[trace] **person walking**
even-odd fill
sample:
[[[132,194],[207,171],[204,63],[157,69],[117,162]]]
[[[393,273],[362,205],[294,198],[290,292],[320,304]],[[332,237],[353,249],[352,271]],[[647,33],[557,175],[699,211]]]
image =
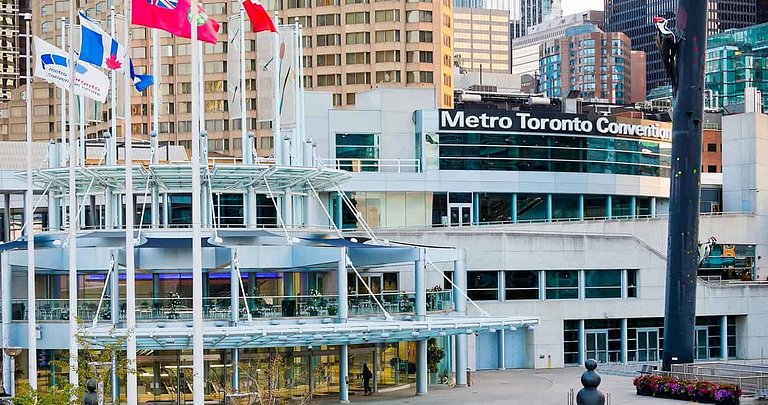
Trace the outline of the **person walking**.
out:
[[[366,363],[364,363],[363,366],[362,376],[364,384],[364,395],[370,395],[373,393],[372,389],[370,385],[370,381],[373,376],[372,373],[368,367]]]

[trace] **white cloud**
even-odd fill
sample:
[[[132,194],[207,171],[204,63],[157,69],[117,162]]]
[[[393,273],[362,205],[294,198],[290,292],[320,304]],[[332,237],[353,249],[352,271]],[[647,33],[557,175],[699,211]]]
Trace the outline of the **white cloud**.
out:
[[[562,0],[563,15],[573,14],[588,10],[603,10],[604,6],[603,0]]]

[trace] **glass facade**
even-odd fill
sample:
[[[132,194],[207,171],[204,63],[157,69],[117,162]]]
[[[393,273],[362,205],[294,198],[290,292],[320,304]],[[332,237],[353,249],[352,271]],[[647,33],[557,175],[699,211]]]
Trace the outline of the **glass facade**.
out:
[[[378,171],[379,145],[379,139],[378,134],[360,134],[344,133],[342,134],[336,134],[335,139],[336,144],[335,155],[338,162],[338,168],[343,170],[359,172],[360,171],[370,171],[374,172]]]
[[[722,33],[708,37],[706,57],[705,76],[705,85],[707,89],[718,95],[720,106],[724,107],[744,102],[744,91],[746,87],[755,87],[763,93],[763,104],[768,105],[768,58],[763,51],[768,44],[768,23]]]
[[[602,173],[662,177],[670,177],[670,168],[671,144],[644,140],[582,136],[568,136],[544,134],[531,135],[525,134],[449,133],[440,133],[439,138],[439,170],[523,171],[594,173]]]

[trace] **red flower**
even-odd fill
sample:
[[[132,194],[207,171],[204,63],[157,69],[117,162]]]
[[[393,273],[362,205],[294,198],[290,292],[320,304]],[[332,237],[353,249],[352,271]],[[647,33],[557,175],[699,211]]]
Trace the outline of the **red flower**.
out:
[[[113,54],[105,60],[106,66],[108,69],[115,70],[119,69],[123,66],[122,65],[120,61],[119,62],[115,54]]]

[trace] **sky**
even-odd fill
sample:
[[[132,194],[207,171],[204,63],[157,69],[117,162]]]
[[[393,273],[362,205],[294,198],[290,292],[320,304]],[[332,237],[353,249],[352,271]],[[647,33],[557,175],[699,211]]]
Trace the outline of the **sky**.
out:
[[[603,10],[603,0],[561,0],[562,3],[563,15],[567,15],[576,13],[588,10]]]

